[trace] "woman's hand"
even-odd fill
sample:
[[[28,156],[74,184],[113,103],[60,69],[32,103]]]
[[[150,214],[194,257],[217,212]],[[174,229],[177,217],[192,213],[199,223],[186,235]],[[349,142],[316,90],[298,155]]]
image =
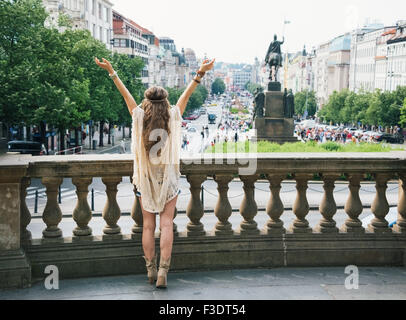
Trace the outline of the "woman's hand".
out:
[[[206,59],[206,61],[205,59],[199,69],[199,71],[203,72],[207,72],[213,69],[215,60],[214,58],[211,62],[209,59]]]
[[[110,62],[107,60],[103,58],[102,57],[103,62],[100,62],[97,57],[95,57],[95,61],[97,65],[103,69],[107,70],[110,73],[108,74],[113,74],[114,72],[114,70]]]

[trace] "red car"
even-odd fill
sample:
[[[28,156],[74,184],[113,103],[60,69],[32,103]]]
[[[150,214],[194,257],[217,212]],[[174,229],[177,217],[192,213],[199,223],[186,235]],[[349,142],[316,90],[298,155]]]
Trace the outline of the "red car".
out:
[[[182,127],[186,127],[189,122],[190,124],[190,120],[183,120],[182,123]]]
[[[185,120],[195,120],[199,118],[200,117],[200,113],[199,115],[195,114],[191,114],[193,115],[190,115],[186,117],[185,116]]]

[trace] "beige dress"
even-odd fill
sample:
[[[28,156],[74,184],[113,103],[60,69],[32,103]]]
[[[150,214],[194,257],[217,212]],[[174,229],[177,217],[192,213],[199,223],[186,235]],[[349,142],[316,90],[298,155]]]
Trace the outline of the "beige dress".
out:
[[[144,210],[153,213],[159,213],[163,212],[166,203],[172,200],[178,195],[179,189],[180,165],[181,131],[181,124],[182,118],[178,106],[171,106],[170,111],[169,129],[171,133],[164,143],[160,146],[161,152],[159,158],[156,154],[158,148],[152,148],[149,155],[145,149],[142,136],[144,111],[139,105],[133,110],[132,121],[132,136],[131,151],[134,157],[133,183],[136,187],[137,191],[141,193],[142,197],[142,203]],[[162,136],[161,141],[165,140],[162,132]]]

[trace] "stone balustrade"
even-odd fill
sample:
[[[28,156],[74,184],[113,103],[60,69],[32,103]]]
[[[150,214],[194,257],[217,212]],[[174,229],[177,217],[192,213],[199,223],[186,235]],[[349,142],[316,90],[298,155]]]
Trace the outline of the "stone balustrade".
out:
[[[182,160],[181,171],[190,185],[190,199],[185,213],[189,221],[185,230],[180,230],[174,225],[176,237],[174,245],[172,270],[222,269],[240,267],[314,266],[369,265],[404,265],[406,256],[406,155],[403,151],[384,154],[335,154],[269,154],[247,155],[207,155],[205,159],[193,158]],[[16,156],[0,159],[0,287],[30,285],[32,277],[39,278],[44,277],[44,268],[50,264],[59,266],[61,276],[67,278],[144,272],[145,267],[141,258],[142,213],[134,186],[134,202],[130,213],[134,223],[131,235],[123,235],[118,223],[121,215],[120,204],[117,199],[117,188],[124,176],[132,178],[132,155],[73,155],[69,156],[31,157]],[[32,218],[25,202],[26,190],[32,178],[39,178],[46,188],[47,202],[41,216],[45,224],[42,239],[33,239],[27,228]],[[102,237],[95,236],[89,226],[93,214],[87,200],[89,186],[94,177],[100,177],[105,185],[107,198],[102,214],[105,224]],[[62,213],[57,200],[57,192],[64,178],[71,178],[76,187],[77,203],[72,215],[76,225],[71,234],[63,234],[59,226],[62,219]],[[201,220],[205,216],[200,196],[202,183],[210,177],[217,183],[218,197],[214,212],[217,222],[213,230],[207,230]],[[312,229],[306,217],[310,213],[307,197],[308,184],[316,174],[321,177],[324,191],[319,208],[322,218],[316,227]],[[375,217],[365,230],[359,218],[363,210],[363,204],[359,194],[361,181],[368,174],[372,175],[377,188],[371,210]],[[280,196],[281,184],[288,176],[296,181],[297,194],[293,206],[293,212],[296,218],[291,225],[285,225],[280,218],[286,210]],[[244,193],[239,210],[243,221],[235,231],[229,221],[232,211],[228,196],[229,183],[236,178],[242,180]],[[261,231],[255,219],[258,210],[255,198],[255,182],[261,179],[269,182],[269,199],[266,210],[269,219]],[[348,217],[343,226],[338,226],[334,218],[338,208],[334,199],[335,184],[344,175],[348,181],[348,198],[344,209]],[[399,180],[398,219],[395,228],[390,228],[385,218],[390,210],[386,196],[387,182],[394,179]],[[249,166],[252,170],[240,170]]]

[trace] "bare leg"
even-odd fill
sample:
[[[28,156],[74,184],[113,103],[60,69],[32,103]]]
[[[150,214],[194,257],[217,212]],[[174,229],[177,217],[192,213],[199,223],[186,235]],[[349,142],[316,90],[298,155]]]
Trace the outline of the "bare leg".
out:
[[[160,228],[161,232],[160,243],[160,253],[161,259],[168,260],[171,256],[172,252],[173,240],[174,236],[173,231],[173,225],[174,213],[178,196],[167,203],[164,209],[160,216]]]
[[[143,225],[142,242],[144,254],[145,256],[148,260],[152,260],[155,255],[155,236],[156,222],[156,218],[155,214],[153,214],[144,210],[142,204],[141,197],[139,198],[140,202],[143,216]]]

